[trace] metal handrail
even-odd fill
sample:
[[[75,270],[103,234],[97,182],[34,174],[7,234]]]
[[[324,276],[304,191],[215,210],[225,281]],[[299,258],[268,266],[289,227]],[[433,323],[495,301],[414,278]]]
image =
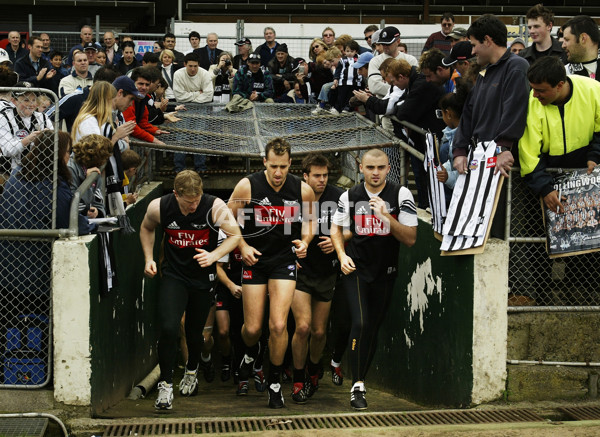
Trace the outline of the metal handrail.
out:
[[[87,176],[86,178],[78,188],[74,194],[71,202],[69,218],[69,228],[66,237],[78,237],[78,220],[79,212],[78,208],[79,202],[81,198],[81,194],[85,191],[89,189],[93,182],[99,177],[100,177],[106,165],[106,164],[100,167],[100,175],[94,172]]]

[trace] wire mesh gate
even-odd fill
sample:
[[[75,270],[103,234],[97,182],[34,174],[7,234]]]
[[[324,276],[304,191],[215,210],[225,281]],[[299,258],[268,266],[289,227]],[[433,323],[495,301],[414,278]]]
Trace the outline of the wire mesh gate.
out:
[[[34,88],[0,88],[0,174],[3,181],[0,192],[0,387],[42,387],[50,381],[51,369],[51,278],[52,246],[56,233],[57,161],[57,143],[58,133],[53,124],[38,108],[46,104],[45,99],[56,102],[57,98],[51,91]]]
[[[223,104],[186,104],[187,110],[178,112],[177,116],[183,120],[168,127],[170,134],[160,136],[167,146],[151,145],[137,142],[134,144],[159,149],[194,153],[257,158],[262,156],[266,142],[275,137],[284,137],[291,143],[292,155],[299,155],[311,152],[334,153],[345,151],[365,149],[372,147],[391,147],[397,142],[391,135],[385,133],[371,122],[355,113],[317,116],[311,114],[312,105],[294,104],[258,104],[249,110],[230,114]]]

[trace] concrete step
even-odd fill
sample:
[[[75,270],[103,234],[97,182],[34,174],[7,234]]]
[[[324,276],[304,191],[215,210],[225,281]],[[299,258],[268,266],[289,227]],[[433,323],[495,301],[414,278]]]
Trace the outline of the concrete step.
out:
[[[52,388],[46,388],[42,389],[0,389],[0,413],[12,413],[35,412],[47,412],[55,408],[54,399],[54,393]]]
[[[575,367],[519,364],[507,366],[507,379],[506,400],[510,402],[531,401],[583,400],[589,397],[591,393],[597,392],[597,375],[599,369]],[[591,379],[596,382],[596,387],[590,387],[590,376],[593,372],[597,374]]]

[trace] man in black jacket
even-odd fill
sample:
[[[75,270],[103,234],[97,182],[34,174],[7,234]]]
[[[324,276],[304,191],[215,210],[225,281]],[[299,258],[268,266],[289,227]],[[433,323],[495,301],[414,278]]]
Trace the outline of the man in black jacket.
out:
[[[14,71],[19,74],[20,80],[31,83],[34,87],[47,88],[52,88],[52,77],[57,73],[48,62],[41,57],[43,49],[43,43],[39,37],[32,37],[29,42],[31,49],[28,55],[26,55],[17,60],[14,66]]]
[[[21,34],[17,31],[10,31],[8,35],[9,44],[7,44],[6,48],[6,52],[8,53],[10,60],[14,65],[18,59],[22,57],[27,55],[28,51],[21,43]]]
[[[206,46],[193,50],[199,57],[199,66],[205,70],[209,70],[210,66],[218,63],[219,56],[222,52],[222,50],[217,48],[218,42],[218,35],[215,33],[208,33],[206,37]]]

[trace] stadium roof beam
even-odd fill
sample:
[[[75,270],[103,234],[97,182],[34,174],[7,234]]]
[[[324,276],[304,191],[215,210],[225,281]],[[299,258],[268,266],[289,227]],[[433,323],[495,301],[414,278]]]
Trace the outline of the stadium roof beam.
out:
[[[19,0],[19,6],[60,6],[75,7],[80,6],[100,8],[108,8],[129,7],[149,9],[151,14],[151,26],[155,26],[156,13],[155,9],[156,5],[154,1],[115,0]],[[14,0],[0,0],[0,5],[4,4],[14,6]]]

